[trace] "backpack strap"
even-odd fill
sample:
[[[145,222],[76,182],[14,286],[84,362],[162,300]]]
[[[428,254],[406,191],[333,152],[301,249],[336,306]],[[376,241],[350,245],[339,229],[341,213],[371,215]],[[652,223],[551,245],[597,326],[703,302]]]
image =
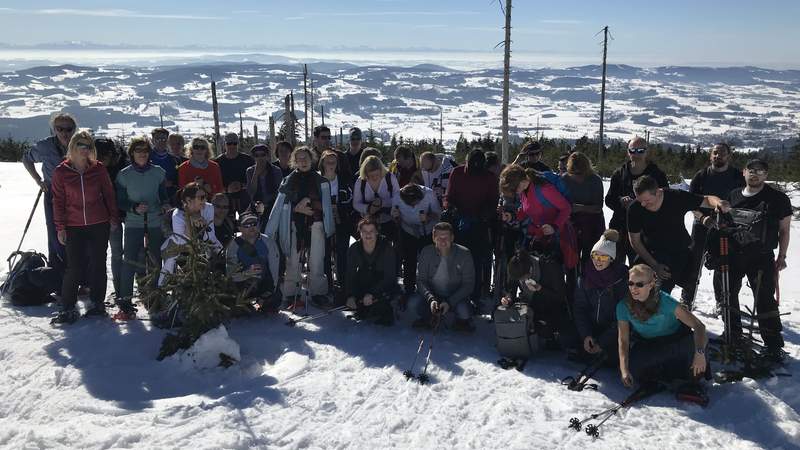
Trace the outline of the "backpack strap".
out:
[[[554,208],[554,205],[546,198],[544,194],[538,186],[534,186],[534,192],[537,198],[541,204],[547,208]]]
[[[387,189],[390,197],[394,196],[393,195],[393,185],[391,182],[391,173],[387,172],[385,176],[385,180],[387,185]]]

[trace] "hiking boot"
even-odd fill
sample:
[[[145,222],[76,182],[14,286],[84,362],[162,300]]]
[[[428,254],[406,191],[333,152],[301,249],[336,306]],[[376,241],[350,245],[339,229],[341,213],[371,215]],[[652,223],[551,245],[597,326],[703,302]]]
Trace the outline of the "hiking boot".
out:
[[[51,320],[50,324],[72,324],[78,319],[79,315],[76,309],[70,309],[69,310],[61,311]]]
[[[96,305],[84,312],[84,317],[100,317],[100,318],[109,316],[105,308],[105,304],[100,306]]]
[[[676,397],[678,400],[697,404],[703,407],[707,406],[709,402],[709,398],[705,386],[699,383],[693,382],[689,382],[678,387],[676,391]]]
[[[118,312],[114,314],[113,319],[118,320],[124,321],[131,320],[136,318],[137,310],[130,300],[124,299],[118,299],[117,302]]]
[[[469,319],[456,319],[453,324],[452,329],[459,332],[471,333],[475,331],[475,327]]]
[[[763,355],[766,360],[772,363],[777,364],[781,364],[785,362],[786,352],[780,347],[768,347]]]

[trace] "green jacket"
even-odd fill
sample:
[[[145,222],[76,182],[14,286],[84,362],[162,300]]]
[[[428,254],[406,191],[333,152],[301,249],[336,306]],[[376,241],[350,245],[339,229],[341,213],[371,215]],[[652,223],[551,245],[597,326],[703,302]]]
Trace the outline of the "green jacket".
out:
[[[162,205],[169,204],[164,184],[166,174],[162,168],[150,163],[145,171],[136,170],[132,165],[128,165],[120,171],[116,179],[116,193],[118,209],[126,211],[125,227],[144,228],[144,216],[133,211],[139,203],[146,202],[148,206],[147,219],[149,228],[159,228],[162,223]]]

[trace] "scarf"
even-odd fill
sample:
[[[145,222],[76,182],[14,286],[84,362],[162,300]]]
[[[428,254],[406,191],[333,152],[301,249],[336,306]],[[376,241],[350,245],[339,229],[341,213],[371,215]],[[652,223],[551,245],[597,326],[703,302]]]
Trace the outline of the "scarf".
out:
[[[625,276],[626,269],[623,265],[615,261],[611,263],[611,265],[604,270],[600,271],[597,270],[590,259],[585,262],[583,271],[584,285],[587,289],[605,289],[612,285],[620,279]]]

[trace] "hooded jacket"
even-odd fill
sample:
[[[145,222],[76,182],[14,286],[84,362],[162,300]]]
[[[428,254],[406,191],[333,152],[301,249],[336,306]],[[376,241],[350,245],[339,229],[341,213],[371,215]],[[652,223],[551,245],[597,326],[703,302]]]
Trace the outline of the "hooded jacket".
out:
[[[51,187],[53,198],[53,204],[54,222],[58,231],[64,231],[68,227],[87,226],[107,222],[118,224],[119,219],[114,190],[108,172],[100,162],[91,163],[83,173],[79,173],[71,164],[69,160],[65,160],[54,169]]]

